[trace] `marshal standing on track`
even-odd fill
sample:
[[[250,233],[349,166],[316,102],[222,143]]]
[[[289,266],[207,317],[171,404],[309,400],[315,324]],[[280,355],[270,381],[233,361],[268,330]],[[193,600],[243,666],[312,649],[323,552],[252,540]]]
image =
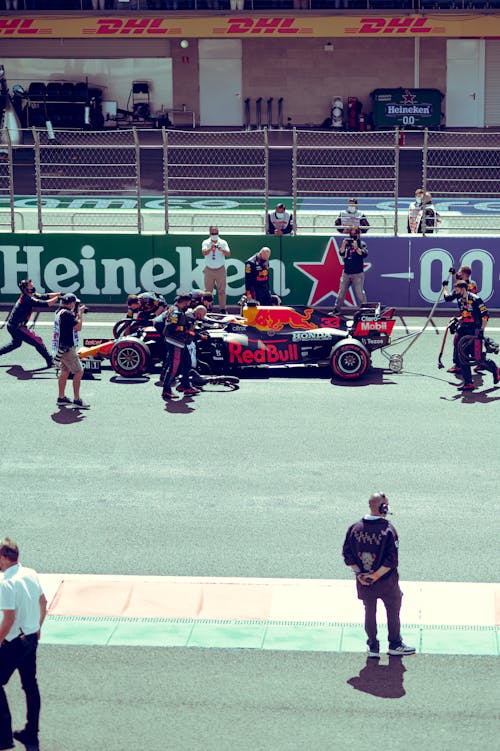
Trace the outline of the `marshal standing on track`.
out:
[[[13,342],[0,348],[0,355],[6,354],[20,347],[23,342],[33,346],[45,360],[47,368],[52,367],[53,363],[52,358],[41,338],[28,328],[28,322],[34,307],[39,308],[47,308],[56,304],[60,296],[59,292],[42,295],[37,294],[35,287],[30,279],[24,279],[18,284],[21,294],[8,317],[6,326]]]
[[[347,531],[342,551],[345,564],[351,567],[356,576],[358,598],[363,601],[365,612],[365,630],[367,635],[368,657],[376,658],[380,657],[380,647],[377,635],[377,624],[376,615],[378,598],[383,601],[387,614],[389,647],[388,655],[401,656],[414,654],[416,649],[403,643],[400,628],[400,611],[402,600],[402,592],[399,585],[398,564],[398,536],[395,528],[385,517],[390,513],[388,498],[384,493],[376,492],[369,499],[370,513],[350,526]]]

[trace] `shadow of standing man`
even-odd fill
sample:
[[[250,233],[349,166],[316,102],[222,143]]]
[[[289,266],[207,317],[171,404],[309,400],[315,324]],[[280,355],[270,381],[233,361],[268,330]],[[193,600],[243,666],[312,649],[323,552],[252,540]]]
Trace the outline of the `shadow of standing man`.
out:
[[[393,699],[402,698],[406,693],[404,687],[404,675],[406,669],[400,656],[389,656],[389,661],[387,665],[380,664],[379,661],[371,658],[366,658],[366,664],[360,671],[359,676],[354,676],[347,681],[354,689],[366,693],[383,698],[388,698]]]

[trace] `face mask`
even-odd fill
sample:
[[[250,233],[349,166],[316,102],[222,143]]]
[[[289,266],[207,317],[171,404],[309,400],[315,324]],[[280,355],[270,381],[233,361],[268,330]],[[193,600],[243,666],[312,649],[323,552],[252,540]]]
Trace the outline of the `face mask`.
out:
[[[280,220],[284,218],[284,213],[280,212],[276,212],[276,218]]]
[[[217,242],[219,238],[219,235],[217,234],[211,234],[210,237],[212,241],[213,242]]]
[[[352,214],[356,213],[357,209],[356,206],[348,205],[347,210],[348,212]]]
[[[415,199],[415,203],[417,206],[421,205],[422,201],[422,199],[421,198],[417,198]]]

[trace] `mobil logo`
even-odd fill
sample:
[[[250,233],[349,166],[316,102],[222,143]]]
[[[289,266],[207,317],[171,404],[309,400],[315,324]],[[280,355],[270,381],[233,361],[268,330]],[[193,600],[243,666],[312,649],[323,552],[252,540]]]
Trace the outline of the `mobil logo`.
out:
[[[353,335],[356,336],[362,336],[369,332],[385,333],[390,336],[396,321],[390,320],[382,319],[384,320],[360,321],[357,322]]]
[[[233,364],[244,365],[276,364],[299,361],[299,352],[297,344],[292,343],[285,339],[281,340],[276,340],[271,343],[265,343],[261,341],[249,340],[247,346],[240,340],[230,339],[228,343],[229,362]]]

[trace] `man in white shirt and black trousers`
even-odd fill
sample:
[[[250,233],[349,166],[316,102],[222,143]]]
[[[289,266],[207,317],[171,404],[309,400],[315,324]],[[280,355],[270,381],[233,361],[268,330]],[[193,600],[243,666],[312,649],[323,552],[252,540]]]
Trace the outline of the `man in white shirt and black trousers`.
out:
[[[7,537],[0,541],[0,569],[3,573],[0,579],[0,610],[3,616],[0,625],[0,750],[13,748],[13,739],[20,741],[31,751],[37,751],[40,707],[40,696],[36,674],[36,656],[40,630],[46,614],[47,602],[39,581],[37,573],[32,569],[23,566],[18,562],[19,552],[17,544]],[[24,729],[12,732],[11,716],[4,687],[16,669],[19,673],[22,687],[26,695],[27,715],[27,722]]]

